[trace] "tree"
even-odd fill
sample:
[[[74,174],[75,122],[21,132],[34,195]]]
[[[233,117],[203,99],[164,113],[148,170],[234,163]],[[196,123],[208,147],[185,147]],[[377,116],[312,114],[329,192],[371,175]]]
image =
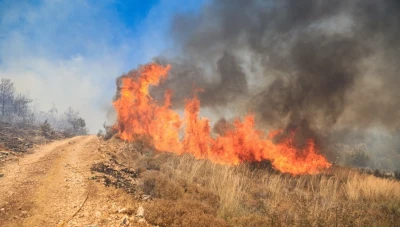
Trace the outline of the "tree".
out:
[[[73,135],[80,135],[87,134],[86,123],[84,119],[79,116],[79,111],[75,111],[70,106],[69,108],[64,114],[66,118],[67,121],[71,127],[68,131]]]
[[[78,134],[87,134],[86,127],[86,123],[84,119],[80,117],[76,119],[74,123],[73,121],[74,129],[74,131]]]
[[[14,94],[15,90],[14,85],[11,81],[10,79],[1,79],[0,86],[0,106],[1,116],[1,120],[4,120],[6,116],[10,115],[12,110],[14,98]]]
[[[55,106],[54,103],[52,107],[48,112],[48,116],[52,119],[53,123],[54,124],[58,115],[58,110]]]
[[[15,114],[17,117],[21,117],[25,123],[25,121],[30,111],[29,109],[29,105],[33,100],[31,99],[27,96],[22,94],[19,94],[14,98],[12,107],[13,105],[12,111],[14,116]]]
[[[65,132],[66,136],[71,136],[87,134],[86,121],[79,116],[79,112],[74,110],[70,107],[61,116],[53,103],[53,107],[48,112],[40,111],[38,109],[38,104],[31,99],[28,95],[20,94],[16,94],[13,82],[9,79],[0,79],[0,121],[8,121],[12,123],[21,123],[24,125],[36,125],[43,126],[42,129],[47,132],[48,126],[54,129]],[[43,121],[46,123],[41,124]]]

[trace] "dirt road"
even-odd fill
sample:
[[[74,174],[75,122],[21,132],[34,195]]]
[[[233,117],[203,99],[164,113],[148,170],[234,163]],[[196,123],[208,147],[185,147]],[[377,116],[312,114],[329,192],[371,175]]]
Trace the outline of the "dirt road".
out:
[[[97,148],[102,144],[95,136],[82,136],[55,142],[38,148],[31,154],[26,155],[17,162],[9,163],[0,169],[0,173],[4,173],[4,177],[0,178],[0,226],[116,226],[129,226],[130,217],[118,211],[124,207],[131,206],[133,202],[122,192],[112,188],[106,188],[102,185],[90,180],[91,176],[90,168],[93,163],[102,158]]]

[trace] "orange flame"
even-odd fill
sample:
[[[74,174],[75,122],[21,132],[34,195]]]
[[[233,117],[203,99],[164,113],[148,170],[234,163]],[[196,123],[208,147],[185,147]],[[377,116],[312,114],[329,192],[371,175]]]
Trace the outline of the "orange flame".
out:
[[[208,118],[199,118],[200,102],[196,95],[191,99],[187,99],[183,118],[170,108],[172,91],[166,91],[164,105],[157,104],[149,94],[149,85],[157,86],[167,76],[170,66],[163,66],[152,63],[141,67],[131,76],[122,78],[122,83],[119,97],[113,104],[117,113],[117,122],[115,126],[121,138],[128,141],[133,141],[137,135],[152,136],[155,148],[161,151],[174,152],[178,154],[189,153],[197,158],[208,159],[219,164],[238,164],[242,162],[250,162],[266,160],[270,160],[274,168],[282,172],[295,175],[309,173],[316,173],[323,169],[332,166],[317,150],[313,139],[309,139],[306,146],[301,149],[295,147],[293,141],[293,135],[285,138],[278,143],[271,141],[280,131],[273,131],[267,136],[261,131],[255,129],[254,115],[245,116],[243,120],[236,119],[233,128],[227,130],[224,135],[220,135],[215,138],[211,137],[211,130]],[[184,134],[180,140],[180,133]]]

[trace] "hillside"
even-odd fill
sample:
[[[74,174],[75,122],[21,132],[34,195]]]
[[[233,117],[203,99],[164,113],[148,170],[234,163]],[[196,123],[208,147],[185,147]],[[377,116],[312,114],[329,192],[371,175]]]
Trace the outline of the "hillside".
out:
[[[319,174],[294,176],[287,174],[281,174],[271,169],[268,162],[253,164],[244,164],[233,166],[214,164],[207,160],[197,160],[190,155],[179,156],[171,153],[158,153],[143,141],[139,141],[129,144],[123,142],[112,138],[100,151],[108,156],[109,160],[92,168],[104,174],[97,181],[123,189],[139,201],[144,201],[145,218],[149,223],[159,226],[372,226],[395,226],[400,220],[400,182],[393,179],[386,179],[378,178],[370,174],[362,173],[356,169],[334,166]],[[135,174],[127,174],[126,168],[135,170]],[[116,172],[125,172],[121,176]]]
[[[116,227],[139,226],[170,227],[258,227],[273,226],[400,227],[400,0],[324,0],[167,0],[159,1],[69,0],[0,1],[0,227]]]
[[[62,134],[55,131],[49,130],[48,134],[44,134],[43,130],[39,126],[29,125],[23,125],[13,124],[2,122],[0,122],[0,166],[4,163],[10,160],[16,159],[18,157],[31,150],[38,145],[45,144],[57,140],[65,138]]]
[[[17,161],[8,161],[0,170],[4,175],[0,180],[0,226],[395,226],[400,216],[400,182],[390,179],[384,179],[361,173],[355,169],[335,166],[319,174],[294,176],[280,173],[271,169],[270,163],[242,164],[235,166],[214,164],[206,160],[198,160],[188,154],[181,156],[172,153],[158,152],[142,140],[131,143],[124,142],[114,137],[106,141],[90,136],[80,136],[39,146]]]

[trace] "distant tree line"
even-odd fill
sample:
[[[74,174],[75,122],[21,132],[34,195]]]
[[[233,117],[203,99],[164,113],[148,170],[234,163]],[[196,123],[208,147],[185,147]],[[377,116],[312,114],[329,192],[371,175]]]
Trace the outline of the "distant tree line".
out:
[[[28,123],[30,116],[31,112],[29,108],[29,104],[32,103],[32,99],[31,99],[25,95],[21,94],[16,94],[14,86],[10,79],[1,79],[0,88],[0,121],[12,121],[18,119]]]
[[[67,136],[70,136],[87,134],[86,122],[83,118],[79,116],[79,111],[75,110],[70,107],[63,113],[59,113],[56,107],[51,108],[49,111],[39,111],[33,103],[33,100],[27,95],[17,93],[13,83],[10,79],[1,79],[0,84],[0,121],[5,122],[30,126],[42,126],[46,124],[44,128],[50,128],[63,133]]]

